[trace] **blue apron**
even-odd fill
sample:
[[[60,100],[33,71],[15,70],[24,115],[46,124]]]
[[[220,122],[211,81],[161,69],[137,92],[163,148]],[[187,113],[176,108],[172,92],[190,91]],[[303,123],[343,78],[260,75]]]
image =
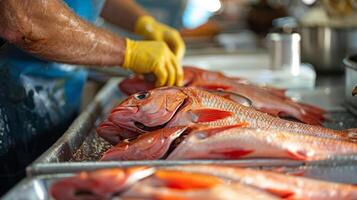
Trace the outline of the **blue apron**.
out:
[[[53,143],[66,128],[78,112],[81,98],[81,92],[86,79],[86,71],[75,66],[51,62],[36,58],[24,52],[9,44],[5,44],[0,49],[0,164],[0,176],[23,170],[28,164]],[[90,22],[94,22],[99,15],[105,0],[65,0],[68,6],[81,17]]]

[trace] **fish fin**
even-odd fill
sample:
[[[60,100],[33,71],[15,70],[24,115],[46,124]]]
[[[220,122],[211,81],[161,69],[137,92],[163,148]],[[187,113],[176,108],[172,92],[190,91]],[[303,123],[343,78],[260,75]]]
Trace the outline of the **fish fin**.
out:
[[[195,189],[211,188],[218,184],[222,183],[222,180],[216,177],[202,174],[195,174],[187,172],[176,171],[166,170],[158,170],[155,174],[155,176],[162,180],[164,180],[169,188],[180,189],[180,190]]]
[[[197,122],[208,122],[215,121],[227,118],[232,116],[234,114],[231,112],[222,110],[212,109],[197,109],[189,111],[194,115],[194,121]]]
[[[287,153],[291,159],[296,160],[307,160],[308,157],[307,156],[304,152],[300,151],[289,151],[288,149]]]
[[[282,190],[270,188],[266,190],[268,191],[268,192],[276,195],[284,199],[290,199],[292,196],[293,198],[294,192],[286,190]]]
[[[255,151],[253,150],[236,149],[232,150],[228,150],[218,151],[214,150],[209,152],[213,154],[218,154],[222,155],[226,158],[231,159],[235,159],[240,158],[252,153],[253,152]]]

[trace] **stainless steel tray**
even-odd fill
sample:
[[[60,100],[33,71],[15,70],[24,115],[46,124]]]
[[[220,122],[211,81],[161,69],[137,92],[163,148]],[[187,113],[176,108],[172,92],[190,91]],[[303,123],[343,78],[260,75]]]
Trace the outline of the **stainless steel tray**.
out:
[[[304,165],[306,163],[299,161],[277,159],[260,159],[238,160],[194,160],[172,161],[161,160],[149,161],[96,162],[101,156],[111,145],[97,136],[95,129],[99,122],[103,120],[111,109],[125,97],[118,89],[117,85],[120,79],[111,79],[98,94],[93,101],[87,108],[73,123],[60,139],[49,149],[27,168],[27,172],[28,176],[41,175],[39,174],[62,173],[101,168],[122,166],[123,167],[136,165],[157,166],[182,165],[189,164],[227,164],[245,167],[269,167],[286,166],[295,167]],[[340,160],[333,160],[334,163]]]
[[[41,176],[30,178],[26,178],[21,181],[6,194],[0,199],[7,200],[48,200],[52,199],[49,193],[49,190],[53,182],[62,178],[68,177],[72,175],[73,174],[58,174],[54,175],[51,175]]]
[[[102,168],[109,167],[141,165],[162,166],[190,164],[232,164],[245,167],[250,166],[301,166],[304,162],[297,161],[274,159],[230,160],[196,160],[174,161],[157,160],[153,161],[132,161],[110,162],[96,162],[101,156],[111,145],[98,136],[95,131],[96,126],[103,120],[113,107],[121,101],[125,96],[118,89],[117,85],[121,79],[116,78],[109,81],[98,94],[93,101],[87,108],[73,123],[60,139],[49,149],[30,165],[27,169],[28,176],[31,176],[43,174],[73,172],[83,170]]]
[[[357,184],[357,167],[356,163],[352,163],[346,164],[342,165],[329,165],[321,166],[311,165],[300,167],[291,167],[293,166],[282,168],[284,169],[274,167],[266,170],[278,171],[290,174],[302,175],[306,177],[323,180],[337,182],[353,184]],[[60,174],[54,174],[42,175],[34,177],[29,177],[23,180],[19,183],[2,198],[4,200],[46,200],[51,198],[48,192],[50,187],[53,182],[62,178],[68,177],[73,175],[73,173],[64,173]],[[113,167],[114,165],[107,164],[107,167]],[[130,164],[133,166],[136,164],[132,163]],[[100,165],[101,168],[105,165]],[[78,164],[77,167],[81,167]],[[86,167],[86,164],[83,166]],[[223,160],[223,164],[225,163]],[[78,170],[79,168],[75,169]]]

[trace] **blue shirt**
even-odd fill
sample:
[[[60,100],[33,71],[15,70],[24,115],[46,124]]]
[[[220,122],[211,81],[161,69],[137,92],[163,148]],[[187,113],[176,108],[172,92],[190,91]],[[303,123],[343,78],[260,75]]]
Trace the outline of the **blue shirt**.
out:
[[[32,138],[55,127],[74,116],[75,113],[78,112],[81,100],[81,94],[86,78],[87,74],[85,70],[76,66],[48,61],[37,58],[21,50],[10,44],[5,44],[0,50],[0,156],[8,151],[10,147],[15,149],[20,148],[27,153],[32,151],[31,145],[27,147],[28,143],[33,140]],[[76,13],[84,19],[93,24],[99,15],[105,0],[65,0],[66,4]],[[26,155],[22,155],[25,161]],[[19,150],[22,154],[25,152]],[[40,143],[43,141],[35,141]]]

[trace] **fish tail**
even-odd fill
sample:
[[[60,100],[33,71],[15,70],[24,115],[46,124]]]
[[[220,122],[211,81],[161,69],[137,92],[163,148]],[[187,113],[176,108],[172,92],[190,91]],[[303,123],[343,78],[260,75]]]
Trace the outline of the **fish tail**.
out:
[[[313,125],[322,125],[322,121],[323,123],[326,119],[326,117],[325,115],[326,111],[321,108],[314,106],[302,103],[297,103],[297,105],[296,106],[300,109],[298,110],[302,109],[305,111],[303,112],[298,112],[300,113],[298,119],[305,123]]]
[[[319,107],[303,103],[299,102],[299,103],[304,109],[309,111],[310,113],[314,113],[319,115],[327,113],[325,112],[327,111]]]
[[[348,129],[346,130],[347,136],[349,141],[356,142],[357,142],[357,128],[351,128],[353,129]]]
[[[278,112],[277,112],[276,116],[283,117],[287,117],[292,116],[304,123],[312,125],[321,126],[325,119],[324,115],[322,114],[320,114],[312,113],[307,110],[304,111],[306,112],[297,111],[299,112],[291,113],[282,111]]]
[[[350,128],[352,129],[348,129],[339,131],[335,131],[335,136],[338,136],[335,139],[346,141],[348,142],[357,143],[357,128]]]
[[[300,120],[305,123],[312,125],[318,125],[318,126],[322,125],[322,123],[325,119],[323,115],[319,115],[307,112],[308,113],[302,114],[297,118]]]

